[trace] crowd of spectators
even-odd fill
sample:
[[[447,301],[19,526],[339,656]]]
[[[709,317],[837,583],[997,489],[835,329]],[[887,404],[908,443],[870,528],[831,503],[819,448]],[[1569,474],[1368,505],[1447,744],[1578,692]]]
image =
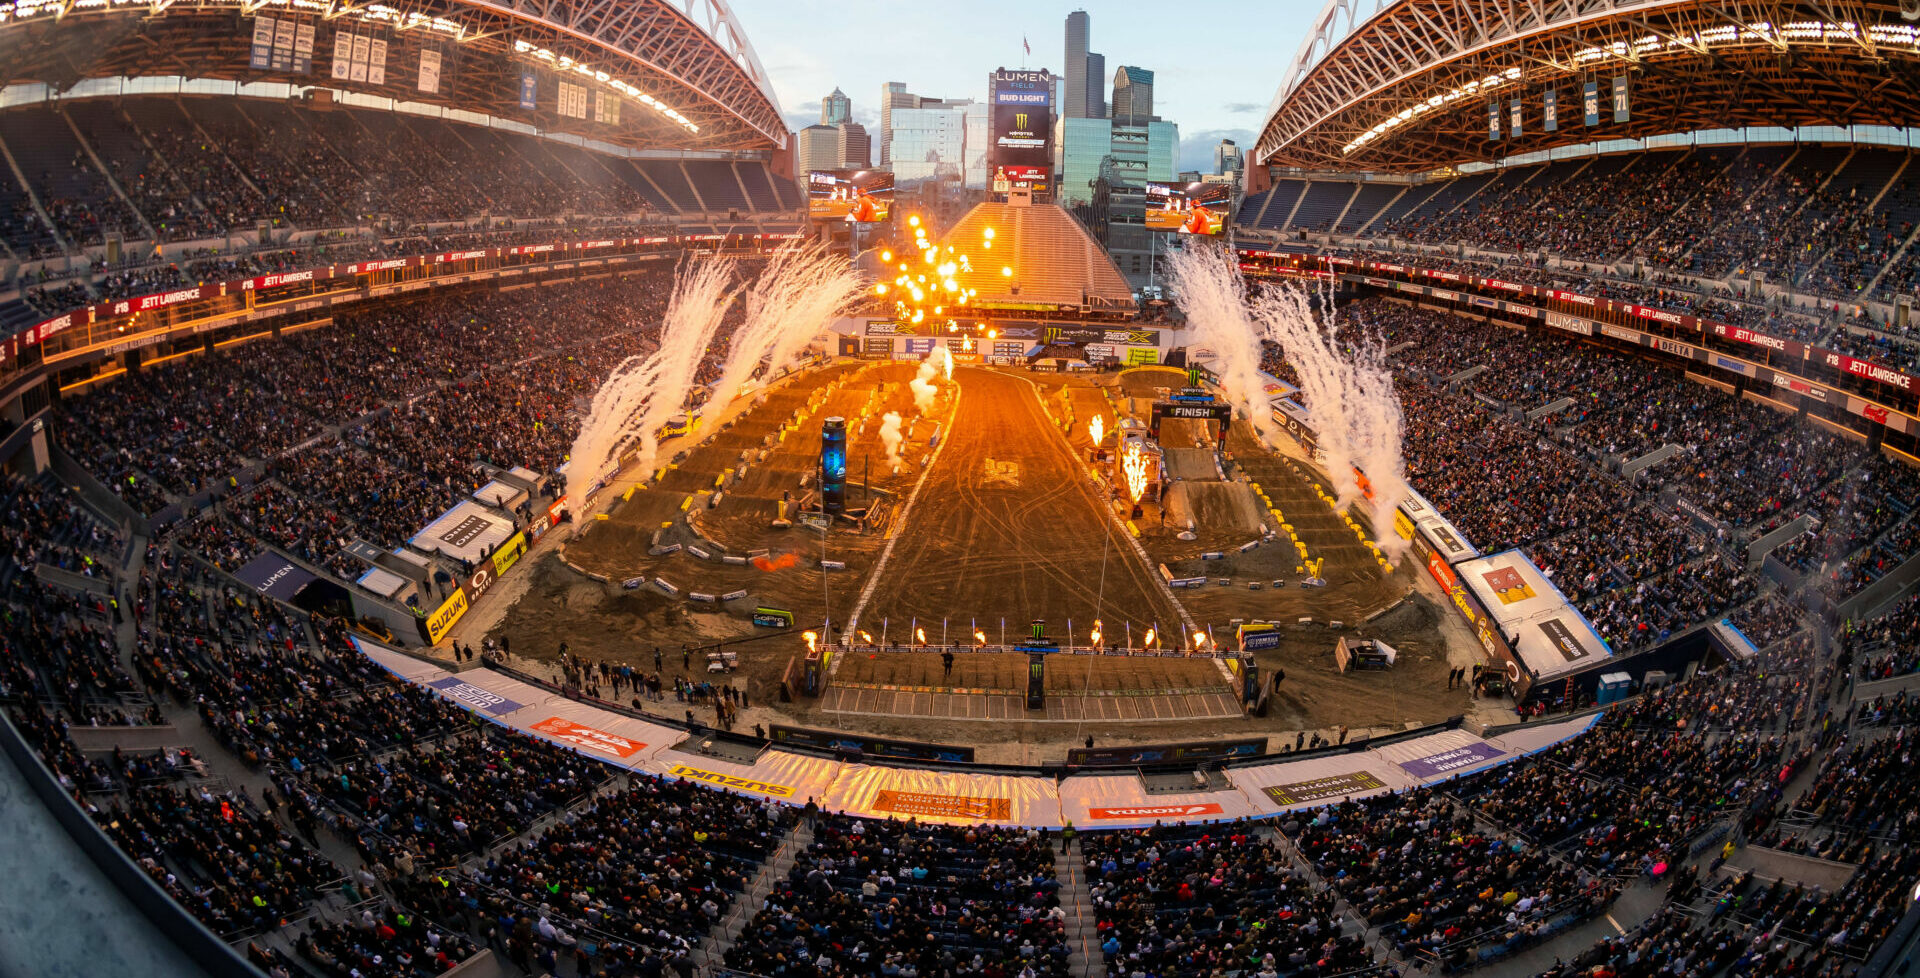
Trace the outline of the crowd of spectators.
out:
[[[1553,932],[1568,914],[1578,919],[1607,906],[1615,888],[1608,882],[1586,878],[1547,849],[1480,830],[1468,809],[1430,789],[1416,789],[1362,800],[1349,800],[1319,809],[1300,828],[1294,842],[1315,869],[1403,958],[1428,957],[1449,968],[1464,965],[1487,943],[1514,949]]]
[[[1830,828],[1874,839],[1882,844],[1908,845],[1920,838],[1920,776],[1916,776],[1916,760],[1912,727],[1900,726],[1875,739],[1871,730],[1851,742],[1843,741],[1825,754],[1812,784],[1795,804],[1795,812],[1804,812],[1818,828]]]
[[[29,297],[42,312],[60,313],[98,297],[114,298],[285,266],[280,255],[238,260],[224,258],[126,269],[123,263],[155,261],[141,242],[151,229],[160,242],[208,241],[252,230],[259,224],[319,231],[389,222],[410,226],[468,221],[484,215],[543,221],[570,214],[622,220],[707,210],[682,179],[651,180],[633,162],[529,135],[395,113],[340,106],[320,114],[282,102],[245,99],[152,98],[63,108],[94,152],[73,141],[70,161],[45,160],[0,201],[0,237],[15,256],[28,261],[59,256],[63,240],[77,247],[98,247],[109,230],[122,233],[130,244],[122,263],[90,291],[79,281]],[[736,195],[759,217],[790,211],[800,199],[768,173],[742,175],[750,186],[775,188],[774,199],[749,193]],[[762,164],[745,160],[732,166],[758,169]],[[67,129],[66,121],[31,124]]]
[[[773,978],[821,978],[839,976],[1003,975],[1012,978],[1066,978],[1068,955],[1052,839],[1039,830],[985,826],[952,827],[829,817],[815,825],[812,843],[797,856],[789,876],[777,883],[724,956],[727,967]]]
[[[1594,873],[1628,878],[1647,871],[1659,861],[1684,855],[1684,846],[1714,817],[1740,801],[1755,778],[1769,775],[1782,746],[1778,739],[1745,732],[1722,738],[1693,728],[1669,731],[1609,726],[1534,758],[1468,777],[1455,789],[1461,797],[1501,825],[1538,845],[1558,850],[1575,865]],[[1749,709],[1745,703],[1712,702],[1703,710],[1690,703],[1662,703],[1654,716],[1694,716],[1693,727],[1722,722],[1738,727],[1729,717]],[[1687,696],[1725,696],[1725,690],[1691,691]],[[1763,696],[1755,694],[1750,709],[1762,709]]]
[[[1351,932],[1338,912],[1335,892],[1295,866],[1280,844],[1262,837],[1263,827],[1244,823],[1204,825],[1161,825],[1139,830],[1085,835],[1080,840],[1096,921],[1096,933],[1109,977],[1118,978],[1139,974],[1177,978],[1238,971],[1260,975],[1311,976],[1362,972],[1375,962],[1364,935]]]
[[[1909,594],[1878,615],[1861,622],[1851,622],[1842,632],[1841,641],[1848,654],[1859,658],[1861,680],[1868,681],[1890,678],[1920,671],[1920,594]]]
[[[671,781],[636,775],[622,791],[602,795],[556,824],[521,840],[471,872],[476,900],[489,903],[488,913],[534,913],[537,940],[516,939],[509,956],[528,961],[544,950],[563,955],[598,934],[610,943],[595,949],[601,956],[669,961],[691,948],[722,919],[793,820],[793,810],[713,791],[689,781]]]
[[[608,776],[604,768],[554,744],[509,731],[483,726],[456,738],[419,743],[387,755],[363,755],[326,763],[289,765],[276,780],[284,796],[317,799],[338,815],[343,832],[352,837],[368,861],[405,856],[425,867],[446,866],[484,851],[488,845],[526,829],[536,818],[581,798]]]
[[[285,831],[277,821],[258,810],[242,790],[216,795],[205,789],[154,787],[132,789],[123,802],[117,797],[95,814],[96,821],[158,884],[217,933],[229,938],[284,926],[318,896],[320,889],[343,875],[329,860]]]

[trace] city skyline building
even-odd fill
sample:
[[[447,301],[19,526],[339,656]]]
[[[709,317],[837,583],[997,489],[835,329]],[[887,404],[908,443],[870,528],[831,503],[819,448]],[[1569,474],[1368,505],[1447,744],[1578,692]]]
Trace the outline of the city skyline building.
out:
[[[833,92],[822,100],[820,124],[827,126],[835,126],[852,121],[851,111],[852,107],[851,99],[837,86]]]
[[[1155,118],[1153,110],[1153,89],[1154,73],[1150,70],[1134,66],[1121,66],[1115,71],[1110,117],[1117,121],[1130,122],[1145,122]]]

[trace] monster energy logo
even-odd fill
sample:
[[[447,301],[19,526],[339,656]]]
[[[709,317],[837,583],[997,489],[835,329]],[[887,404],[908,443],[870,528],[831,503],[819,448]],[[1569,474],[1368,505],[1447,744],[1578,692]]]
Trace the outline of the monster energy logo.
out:
[[[1016,127],[1023,130],[1028,129],[1028,114],[1023,112],[1015,114]]]

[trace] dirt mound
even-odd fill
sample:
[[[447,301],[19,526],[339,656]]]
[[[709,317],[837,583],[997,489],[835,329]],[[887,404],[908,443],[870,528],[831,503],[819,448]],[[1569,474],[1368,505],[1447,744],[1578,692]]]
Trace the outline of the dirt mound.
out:
[[[1170,448],[1164,449],[1163,457],[1169,477],[1177,480],[1218,481],[1218,474],[1210,450],[1194,448]]]
[[[1258,536],[1262,531],[1259,507],[1250,488],[1243,483],[1224,483],[1216,481],[1184,481],[1172,485],[1167,498],[1169,521],[1178,526],[1192,524],[1203,537],[1227,536],[1238,543]]]

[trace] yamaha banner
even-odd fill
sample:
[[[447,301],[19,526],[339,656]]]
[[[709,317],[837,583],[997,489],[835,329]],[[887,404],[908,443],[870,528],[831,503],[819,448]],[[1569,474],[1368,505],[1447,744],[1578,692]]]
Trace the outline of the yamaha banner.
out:
[[[1597,126],[1599,122],[1599,103],[1597,82],[1589,81],[1584,84],[1583,98],[1584,104],[1584,124],[1589,127]]]
[[[1625,123],[1629,121],[1628,84],[1628,79],[1626,75],[1614,76],[1612,87],[1612,97],[1613,119],[1614,123]]]
[[[1557,132],[1557,89],[1549,88],[1544,92],[1543,109],[1543,129],[1547,132]]]
[[[1501,131],[1500,108],[1497,100],[1489,102],[1487,106],[1488,114],[1488,139],[1494,141],[1501,139]]]

